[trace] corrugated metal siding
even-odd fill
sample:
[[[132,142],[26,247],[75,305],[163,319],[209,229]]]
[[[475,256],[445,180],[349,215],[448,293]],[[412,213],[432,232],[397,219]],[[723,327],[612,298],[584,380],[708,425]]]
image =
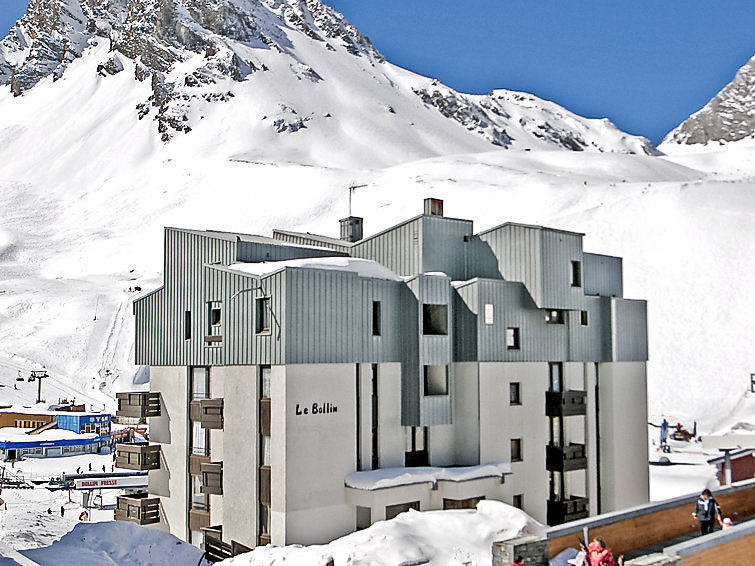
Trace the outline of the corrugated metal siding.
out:
[[[366,337],[368,316],[365,311],[360,280],[355,273],[306,269],[288,269],[287,276],[286,316],[289,323],[287,330],[287,360],[291,363],[336,363],[355,362],[360,359]]]
[[[584,293],[588,295],[596,295],[614,297],[623,297],[623,258],[598,254],[584,253],[583,256],[584,278]]]
[[[166,299],[165,319],[162,327],[166,343],[165,359],[159,365],[218,365],[222,363],[222,348],[205,346],[204,337],[209,325],[209,312],[204,290],[204,264],[230,265],[236,258],[236,241],[173,229],[165,229],[165,268],[164,275]],[[190,340],[185,340],[183,330],[184,312],[188,310],[192,313],[192,336]]]
[[[237,243],[237,261],[242,262],[251,262],[278,261],[303,258],[341,256],[348,255],[340,251],[324,249],[306,248],[291,246],[272,244],[268,244],[253,242],[246,242],[242,240]]]
[[[352,256],[376,261],[387,267],[399,275],[412,276],[421,272],[422,268],[421,262],[422,236],[422,216],[388,231],[356,243],[351,249]]]
[[[167,359],[165,348],[166,342],[162,322],[165,318],[165,289],[163,287],[139,299],[134,302],[135,326],[135,365],[164,365],[163,361]]]
[[[566,361],[568,356],[568,325],[546,324],[544,311],[537,308],[524,285],[516,282],[489,280],[479,280],[479,308],[482,312],[486,303],[494,304],[494,324],[485,326],[483,318],[478,316],[478,355],[480,361],[510,361],[525,362],[548,361]],[[508,350],[506,343],[506,331],[508,327],[520,329],[520,348],[516,350]]]
[[[345,245],[340,245],[330,239],[319,238],[317,235],[312,235],[293,233],[274,230],[273,235],[274,239],[290,243],[296,245],[312,246],[327,247],[344,254],[349,255],[351,246]]]
[[[450,365],[452,361],[453,347],[453,328],[450,278],[435,276],[419,276],[413,281],[417,283],[413,289],[418,302],[417,313],[418,334],[419,342],[417,372],[417,379],[419,387],[420,413],[420,425],[429,426],[452,423],[452,397],[450,393],[453,389],[453,374]],[[449,366],[449,394],[444,396],[425,396],[424,391],[424,365],[440,365]],[[423,335],[422,304],[447,305],[447,325],[448,333],[444,335]]]
[[[538,306],[542,306],[542,240],[539,228],[514,225],[505,225],[483,233],[479,235],[480,240],[486,242],[497,258],[499,272],[507,281],[517,281],[523,283]]]
[[[584,292],[582,286],[572,286],[572,261],[582,262],[582,235],[543,229],[540,231],[542,240],[541,249],[541,301],[539,305],[546,308],[561,309],[581,309]],[[584,266],[580,266],[582,273],[581,279],[583,279]]]
[[[205,266],[205,292],[206,302],[217,301],[222,302],[222,334],[223,340],[219,346],[207,347],[219,351],[223,365],[232,365],[281,364],[286,362],[285,353],[285,284],[286,280],[284,270],[266,277],[259,278],[233,272],[219,266]],[[255,334],[257,298],[270,297],[271,319],[271,329],[269,333]]]
[[[472,277],[471,273],[474,267],[473,244],[471,240],[473,233],[473,225],[472,221],[447,218],[438,216],[422,216],[422,258],[421,273],[442,272],[448,275],[452,280],[466,280]],[[464,240],[465,235],[468,241]]]
[[[605,362],[611,360],[611,333],[610,300],[604,297],[585,297],[583,308],[588,314],[588,326],[581,325],[581,311],[569,311],[568,315],[569,335],[569,361],[594,362]]]
[[[363,327],[352,330],[362,336],[362,349],[354,354],[360,357],[358,361],[375,363],[392,362],[400,362],[402,358],[402,346],[403,336],[400,331],[402,319],[405,315],[401,307],[401,292],[405,287],[402,283],[375,279],[360,279],[362,297]],[[380,336],[372,336],[372,301],[379,301],[381,305],[381,325],[382,331]]]
[[[477,348],[478,334],[477,322],[479,309],[478,284],[468,284],[452,290],[453,302],[453,309],[454,331],[453,339],[454,347],[453,355],[454,361],[476,361],[478,352]]]
[[[611,303],[612,321],[613,361],[619,362],[628,361],[647,361],[648,357],[647,322],[647,301],[612,298]]]

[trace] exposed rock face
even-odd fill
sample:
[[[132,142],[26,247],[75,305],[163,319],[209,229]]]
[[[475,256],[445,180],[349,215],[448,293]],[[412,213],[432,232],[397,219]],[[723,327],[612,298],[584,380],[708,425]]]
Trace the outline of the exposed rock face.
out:
[[[737,72],[733,81],[725,87],[703,108],[691,116],[666,136],[662,143],[691,144],[705,144],[709,142],[732,142],[755,136],[755,56]]]
[[[272,90],[276,109],[269,105],[262,113],[275,133],[287,135],[318,128],[324,118],[336,117],[344,104],[364,108],[365,114],[381,108],[396,116],[396,129],[378,143],[392,143],[395,136],[410,135],[473,138],[474,143],[461,143],[466,148],[483,140],[497,147],[527,149],[531,146],[583,150],[652,153],[656,150],[647,140],[625,135],[610,123],[580,118],[557,105],[523,93],[496,91],[486,96],[461,94],[442,84],[404,71],[397,73],[363,34],[320,0],[32,0],[28,10],[0,44],[0,83],[19,97],[47,77],[57,80],[84,52],[98,50],[96,73],[105,81],[116,75],[151,85],[151,92],[133,108],[140,121],[149,115],[160,139],[166,143],[180,132],[190,133],[210,111],[206,103],[224,103],[234,97],[235,85],[256,79],[255,87],[269,90],[253,92],[249,100],[269,100]],[[352,118],[352,124],[340,124],[344,131],[357,131],[363,126]],[[421,121],[418,135],[411,133],[417,119]]]

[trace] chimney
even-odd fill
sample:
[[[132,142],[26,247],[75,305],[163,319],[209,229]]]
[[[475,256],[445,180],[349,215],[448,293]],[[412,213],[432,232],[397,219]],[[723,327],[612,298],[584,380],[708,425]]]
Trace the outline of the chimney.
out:
[[[349,242],[355,242],[360,241],[363,237],[363,218],[352,216],[340,220],[340,239]]]
[[[443,216],[443,200],[435,198],[426,198],[424,201],[424,214],[434,216]]]

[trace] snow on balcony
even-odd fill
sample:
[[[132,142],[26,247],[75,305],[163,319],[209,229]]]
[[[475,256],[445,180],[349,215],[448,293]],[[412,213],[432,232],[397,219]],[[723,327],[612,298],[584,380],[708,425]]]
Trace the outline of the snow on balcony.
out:
[[[387,488],[424,483],[434,483],[441,481],[462,482],[486,478],[498,478],[511,473],[511,463],[495,462],[476,466],[452,467],[432,467],[388,468],[369,471],[353,472],[347,475],[345,479],[345,487],[369,491]]]

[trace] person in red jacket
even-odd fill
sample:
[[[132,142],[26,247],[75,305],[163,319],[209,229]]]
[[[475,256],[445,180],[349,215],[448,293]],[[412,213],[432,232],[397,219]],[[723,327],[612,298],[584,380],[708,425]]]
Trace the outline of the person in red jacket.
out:
[[[509,565],[511,566],[524,566],[524,558],[520,555],[516,556],[516,557],[514,562]]]
[[[605,541],[601,537],[597,537],[587,546],[587,553],[590,566],[615,566],[612,554],[609,548],[607,548]]]

